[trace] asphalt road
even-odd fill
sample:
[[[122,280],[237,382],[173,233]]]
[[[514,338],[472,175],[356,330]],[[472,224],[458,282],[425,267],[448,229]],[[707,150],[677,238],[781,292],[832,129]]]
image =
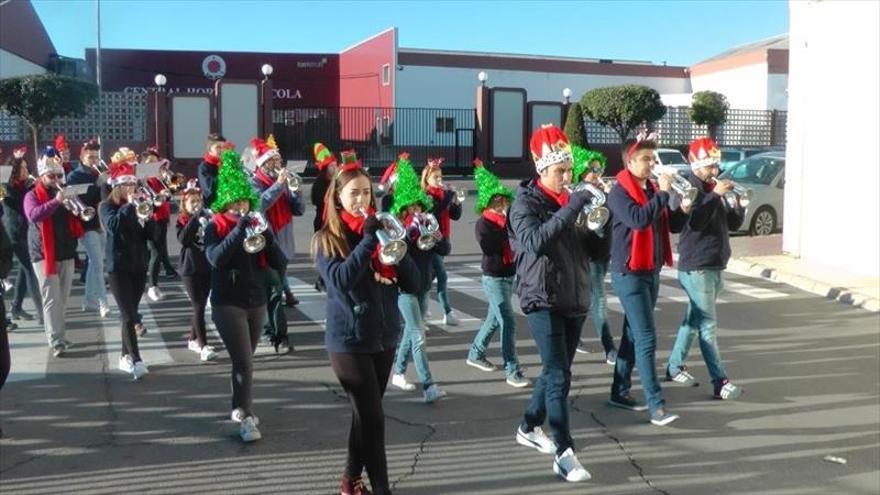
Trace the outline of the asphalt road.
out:
[[[479,278],[477,247],[473,237],[472,197],[468,199],[465,218],[455,225],[454,252],[448,259],[451,303],[463,321],[460,327],[446,328],[435,319],[441,314],[432,293],[433,322],[427,338],[433,375],[450,396],[433,405],[424,405],[419,394],[390,388],[384,401],[390,476],[399,494],[738,493],[791,494],[880,493],[880,316],[769,281],[730,275],[719,307],[721,351],[732,379],[746,390],[738,402],[716,402],[697,347],[688,362],[702,386],[689,389],[663,386],[669,408],[683,417],[668,427],[651,427],[645,415],[606,407],[612,372],[599,352],[577,355],[571,394],[571,423],[579,457],[594,477],[585,484],[564,483],[551,472],[552,457],[516,445],[514,432],[531,390],[506,386],[502,372],[486,373],[464,365],[468,347],[486,309]],[[0,492],[5,494],[226,493],[331,494],[336,490],[343,465],[350,416],[348,402],[330,370],[322,343],[323,297],[310,288],[316,276],[305,253],[312,212],[307,220],[297,221],[301,254],[289,267],[301,305],[287,311],[295,352],[281,358],[261,346],[255,362],[255,409],[264,439],[250,446],[240,443],[237,426],[229,421],[229,361],[224,351],[217,362],[201,363],[186,347],[188,304],[179,281],[164,281],[165,301],[141,303],[149,333],[140,342],[151,373],[139,383],[116,369],[121,339],[117,320],[100,320],[79,310],[84,286],[75,285],[68,313],[69,337],[76,345],[63,360],[50,357],[41,328],[30,322],[11,334],[14,373],[0,395]],[[685,308],[674,272],[664,272],[658,312],[658,368],[664,363]],[[530,379],[540,371],[538,357],[523,315],[517,316],[519,354]],[[619,338],[623,314],[609,291],[612,333]],[[583,330],[594,350],[600,349],[589,322]],[[488,357],[500,362],[497,337]],[[846,459],[846,465],[823,460],[828,454]],[[747,247],[753,243],[747,238],[735,241]]]

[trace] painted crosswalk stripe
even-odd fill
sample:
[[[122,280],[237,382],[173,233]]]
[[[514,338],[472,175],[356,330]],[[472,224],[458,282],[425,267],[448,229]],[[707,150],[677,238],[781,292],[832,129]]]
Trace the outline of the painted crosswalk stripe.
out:
[[[138,309],[142,316],[142,322],[148,330],[147,335],[138,338],[138,347],[142,360],[149,366],[153,365],[173,363],[174,361],[160,333],[160,328],[147,301],[142,300],[138,307]],[[121,329],[119,322],[119,308],[112,294],[108,292],[108,301],[113,309],[113,317],[102,321],[103,331],[110,369],[115,369],[118,364],[116,360],[121,353],[122,345]]]

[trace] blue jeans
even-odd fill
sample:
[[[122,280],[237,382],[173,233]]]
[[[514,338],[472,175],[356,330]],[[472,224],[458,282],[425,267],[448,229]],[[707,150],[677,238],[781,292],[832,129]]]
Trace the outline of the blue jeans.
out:
[[[723,286],[722,274],[721,270],[698,270],[686,272],[679,271],[679,280],[689,299],[688,306],[668,361],[669,370],[675,370],[684,365],[689,351],[694,339],[699,335],[699,343],[702,355],[713,383],[717,384],[728,377],[723,366],[716,338],[717,323],[716,310],[716,299]]]
[[[448,301],[447,288],[448,278],[443,257],[435,253],[432,260],[435,275],[437,282],[437,290],[439,302],[445,314],[451,313],[452,309]]]
[[[398,299],[398,305],[405,322],[400,344],[399,344],[394,364],[394,374],[405,374],[408,361],[412,357],[418,377],[425,389],[433,384],[426,351],[425,336],[422,327],[422,312],[420,301],[425,299],[425,294],[409,294],[401,292]]]
[[[519,364],[516,349],[516,336],[515,315],[511,301],[513,286],[513,277],[495,277],[483,275],[481,281],[489,303],[487,316],[479,331],[474,338],[468,358],[473,359],[484,358],[490,341],[497,331],[501,329],[501,348],[505,371],[508,377],[514,376],[519,369]]]
[[[541,310],[527,314],[527,320],[542,361],[541,375],[535,381],[532,397],[524,415],[522,429],[528,432],[541,425],[547,419],[557,447],[557,454],[561,454],[568,448],[573,446],[569,425],[568,397],[571,383],[571,367],[586,316],[566,317],[555,314],[548,310]]]
[[[641,382],[648,408],[652,415],[659,409],[664,407],[665,403],[656,371],[655,357],[656,345],[656,332],[653,314],[659,292],[659,273],[644,275],[612,273],[612,285],[621,302],[625,313],[623,331],[614,372],[614,377],[611,392],[612,397],[620,396],[628,393],[631,388],[631,376],[634,366],[638,367]]]
[[[97,307],[99,302],[106,302],[107,298],[107,294],[104,277],[104,261],[106,241],[106,234],[102,231],[89,230],[84,233],[82,242],[89,260],[86,272],[85,291],[84,306]]]
[[[608,268],[609,263],[608,260],[600,261],[589,261],[591,289],[590,311],[593,323],[597,336],[601,341],[605,354],[615,349],[614,341],[610,331],[607,315],[607,298],[605,290],[604,281]]]

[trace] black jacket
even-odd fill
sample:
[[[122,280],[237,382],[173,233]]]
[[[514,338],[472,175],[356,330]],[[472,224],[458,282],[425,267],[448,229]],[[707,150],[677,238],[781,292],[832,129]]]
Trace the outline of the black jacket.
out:
[[[375,236],[361,236],[345,228],[345,233],[352,250],[347,257],[327,257],[319,253],[316,260],[319,273],[325,282],[327,295],[325,343],[328,352],[373,353],[396,347],[400,338],[401,326],[398,298],[399,291],[415,292],[418,284],[417,269],[409,253],[395,268],[398,275],[397,285],[385,285],[375,280],[371,264],[371,257],[378,244]]]
[[[24,213],[23,207],[24,197],[32,188],[25,188],[23,184],[19,188],[8,182],[6,185],[7,195],[3,200],[4,211],[3,220],[3,224],[10,239],[15,246],[23,245],[27,246],[28,228],[28,221]]]
[[[97,210],[102,198],[101,188],[97,183],[99,176],[97,172],[80,164],[79,166],[70,172],[67,176],[66,181],[68,185],[87,184],[91,184],[86,193],[78,196],[82,203]],[[84,230],[101,230],[100,221],[97,214],[93,219],[87,222],[83,222]]]
[[[206,274],[210,273],[211,269],[206,257],[203,239],[199,239],[198,233],[201,227],[199,215],[192,215],[187,223],[183,224],[178,221],[176,225],[177,238],[181,246],[179,265],[180,275],[189,276],[196,274]]]
[[[416,271],[416,283],[413,291],[406,287],[401,287],[401,292],[409,294],[419,294],[426,293],[430,290],[434,276],[433,259],[435,254],[442,256],[448,255],[451,249],[451,245],[448,239],[444,238],[437,241],[434,247],[430,250],[425,251],[418,248],[417,243],[417,231],[407,227],[407,251],[414,263]]]
[[[13,245],[10,238],[4,229],[0,229],[0,279],[3,279],[7,277],[11,271],[13,262]],[[5,217],[4,208],[0,205],[0,217]],[[2,298],[3,290],[0,286],[0,303],[2,303]],[[5,322],[0,322],[0,325],[5,325]]]
[[[275,243],[271,228],[262,233],[266,240],[266,245],[262,252],[250,254],[245,251],[243,245],[246,235],[246,228],[249,221],[246,217],[242,217],[237,225],[223,238],[218,237],[216,225],[213,221],[206,226],[204,240],[206,257],[213,268],[211,279],[211,305],[230,305],[245,308],[253,308],[266,305],[267,299],[265,270],[271,269],[280,270],[286,267],[287,259]],[[259,260],[262,254],[266,255],[269,267],[259,267]]]
[[[480,216],[475,225],[475,235],[482,252],[481,268],[484,275],[494,277],[511,277],[515,275],[515,263],[504,265],[502,256],[505,244],[507,244],[509,239],[509,234],[507,228],[501,228],[484,217]]]
[[[215,166],[203,161],[198,166],[197,171],[199,187],[201,191],[204,206],[208,208],[212,207],[213,202],[216,197],[216,186],[219,169],[219,164]]]
[[[693,208],[682,229],[679,239],[679,252],[678,269],[684,271],[707,269],[725,270],[731,254],[729,239],[729,231],[739,229],[744,220],[744,211],[741,207],[730,208],[722,197],[712,192],[706,192],[704,183],[695,175],[691,174],[689,180],[699,192]]]
[[[311,203],[315,206],[316,210],[313,226],[315,233],[323,226],[323,218],[322,218],[326,192],[329,187],[329,180],[325,171],[319,171],[313,184],[310,193],[310,197]]]
[[[589,307],[590,282],[588,261],[589,255],[585,234],[575,227],[575,222],[586,201],[579,195],[574,195],[569,203],[561,208],[538,187],[535,179],[522,181],[517,191],[515,199],[510,209],[508,226],[513,244],[516,266],[516,280],[515,287],[523,312],[530,313],[539,310],[549,310],[564,316],[581,316],[586,315]]]
[[[155,224],[152,220],[148,220],[142,225],[137,216],[135,206],[130,203],[118,205],[108,200],[100,203],[99,209],[101,221],[107,233],[105,264],[105,270],[109,273],[123,273],[142,274],[146,272],[149,258],[149,252],[147,246],[147,240],[152,235]]]

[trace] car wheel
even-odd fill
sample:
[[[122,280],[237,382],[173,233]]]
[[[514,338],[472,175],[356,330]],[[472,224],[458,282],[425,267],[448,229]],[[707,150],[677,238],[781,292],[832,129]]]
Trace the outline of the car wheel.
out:
[[[776,215],[773,209],[765,206],[758,209],[755,213],[751,221],[750,232],[751,235],[770,235],[776,230]]]

